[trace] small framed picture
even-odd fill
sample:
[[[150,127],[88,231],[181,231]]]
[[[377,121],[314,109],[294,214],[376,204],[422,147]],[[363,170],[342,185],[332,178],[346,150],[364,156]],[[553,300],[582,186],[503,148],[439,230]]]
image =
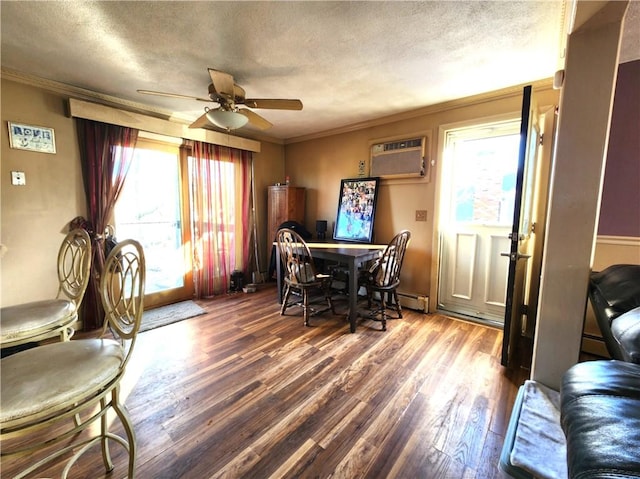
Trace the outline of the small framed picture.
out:
[[[51,128],[34,126],[8,122],[9,138],[10,147],[16,149],[20,149],[55,154],[56,152],[54,130]]]

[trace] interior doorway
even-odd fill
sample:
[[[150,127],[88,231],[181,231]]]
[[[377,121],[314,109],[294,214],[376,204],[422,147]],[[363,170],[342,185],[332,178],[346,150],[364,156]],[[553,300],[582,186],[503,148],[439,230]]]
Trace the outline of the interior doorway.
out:
[[[509,236],[513,220],[518,160],[520,118],[511,120],[480,124],[444,130],[444,139],[440,202],[440,243],[438,281],[438,309],[500,326],[504,323],[508,268]]]

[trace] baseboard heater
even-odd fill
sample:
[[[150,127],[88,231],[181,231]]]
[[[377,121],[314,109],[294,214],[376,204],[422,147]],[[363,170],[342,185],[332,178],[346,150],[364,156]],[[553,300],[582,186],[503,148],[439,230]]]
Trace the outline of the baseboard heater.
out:
[[[428,296],[398,291],[398,298],[402,307],[414,310],[425,313],[429,313],[429,298]],[[380,296],[378,292],[374,292],[372,297],[376,300],[380,300]],[[367,294],[363,286],[359,292],[359,294],[363,295]]]
[[[407,308],[419,311],[425,313],[429,313],[429,297],[425,295],[422,295],[398,291],[398,296],[401,306]]]

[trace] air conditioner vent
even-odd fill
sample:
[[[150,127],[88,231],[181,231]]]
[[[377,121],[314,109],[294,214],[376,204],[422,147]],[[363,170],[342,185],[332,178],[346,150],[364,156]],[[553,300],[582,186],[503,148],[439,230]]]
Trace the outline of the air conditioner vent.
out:
[[[420,137],[376,144],[372,145],[371,150],[370,174],[374,177],[389,178],[416,177],[425,176],[425,163],[426,137]]]
[[[386,143],[382,144],[384,151],[396,150],[400,150],[409,148],[422,147],[422,138],[417,139],[405,140],[394,142]]]

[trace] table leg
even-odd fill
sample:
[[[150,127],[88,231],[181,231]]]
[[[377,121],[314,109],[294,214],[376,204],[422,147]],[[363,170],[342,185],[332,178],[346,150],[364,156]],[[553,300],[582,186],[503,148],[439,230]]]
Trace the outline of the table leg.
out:
[[[358,270],[355,258],[352,258],[349,262],[349,308],[348,317],[350,325],[350,332],[355,334],[356,328],[356,323],[358,315],[357,310],[358,279]]]

